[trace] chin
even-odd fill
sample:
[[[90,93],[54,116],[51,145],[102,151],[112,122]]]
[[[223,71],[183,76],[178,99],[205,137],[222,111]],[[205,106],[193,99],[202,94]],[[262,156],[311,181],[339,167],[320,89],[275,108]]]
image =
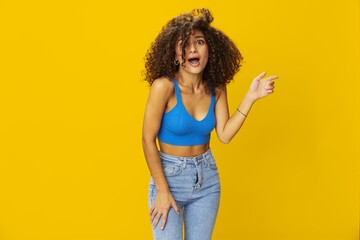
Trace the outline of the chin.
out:
[[[202,74],[204,70],[204,68],[194,68],[190,67],[188,68],[183,68],[184,71],[191,74],[197,74],[195,75]]]
[[[190,72],[188,73],[195,74],[202,74],[203,72],[203,70],[192,70],[187,72]]]

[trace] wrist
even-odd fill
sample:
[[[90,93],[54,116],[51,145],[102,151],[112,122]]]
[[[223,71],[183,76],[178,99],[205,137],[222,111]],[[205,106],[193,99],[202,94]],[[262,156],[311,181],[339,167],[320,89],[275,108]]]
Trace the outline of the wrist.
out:
[[[258,99],[255,95],[255,94],[250,91],[248,91],[244,97],[244,100],[248,101],[252,104],[258,100]]]
[[[156,185],[156,189],[158,193],[166,193],[164,194],[169,193],[170,193],[169,187],[167,186],[163,186],[157,187]]]

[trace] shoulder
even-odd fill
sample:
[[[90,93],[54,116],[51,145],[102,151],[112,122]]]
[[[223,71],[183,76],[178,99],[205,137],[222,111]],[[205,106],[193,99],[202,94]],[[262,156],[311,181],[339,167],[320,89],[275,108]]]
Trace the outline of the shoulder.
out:
[[[169,78],[165,77],[161,77],[153,81],[152,85],[151,86],[151,92],[154,94],[160,94],[166,97],[167,96],[171,95],[171,94],[174,90],[174,85],[172,81]]]
[[[158,88],[162,89],[173,88],[173,84],[172,80],[168,79],[170,78],[164,77],[160,77],[162,78],[155,79],[153,82],[151,87],[154,88]]]

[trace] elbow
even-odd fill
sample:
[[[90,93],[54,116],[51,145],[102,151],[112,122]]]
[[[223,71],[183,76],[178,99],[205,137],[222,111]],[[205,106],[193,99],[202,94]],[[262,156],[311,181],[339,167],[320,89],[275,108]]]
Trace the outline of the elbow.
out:
[[[229,144],[231,140],[231,137],[230,137],[225,134],[223,133],[225,132],[220,131],[216,131],[218,138],[219,139],[221,143],[225,144]]]
[[[147,148],[145,147],[149,145],[149,140],[145,138],[142,138],[142,143],[143,149]]]
[[[231,140],[219,140],[224,144],[229,144]]]
[[[147,141],[145,138],[142,138],[142,146],[144,150],[148,142]]]
[[[154,144],[156,145],[156,138],[151,138],[143,136],[142,139],[142,145],[144,149],[151,145],[155,145]]]
[[[231,140],[231,138],[221,137],[219,137],[220,142],[222,142],[224,144],[229,144]]]

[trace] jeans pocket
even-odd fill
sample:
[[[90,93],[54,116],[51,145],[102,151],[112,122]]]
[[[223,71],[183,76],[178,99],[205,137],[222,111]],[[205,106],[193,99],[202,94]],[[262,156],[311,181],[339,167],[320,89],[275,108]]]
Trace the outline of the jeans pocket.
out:
[[[164,174],[167,177],[172,176],[176,176],[182,173],[182,167],[179,165],[175,163],[169,162],[164,162],[162,163]]]
[[[213,170],[217,170],[217,166],[216,162],[214,158],[212,158],[207,161],[208,168],[212,169]]]
[[[209,163],[209,168],[213,170],[217,170],[217,166],[215,162],[211,162],[213,163]]]

